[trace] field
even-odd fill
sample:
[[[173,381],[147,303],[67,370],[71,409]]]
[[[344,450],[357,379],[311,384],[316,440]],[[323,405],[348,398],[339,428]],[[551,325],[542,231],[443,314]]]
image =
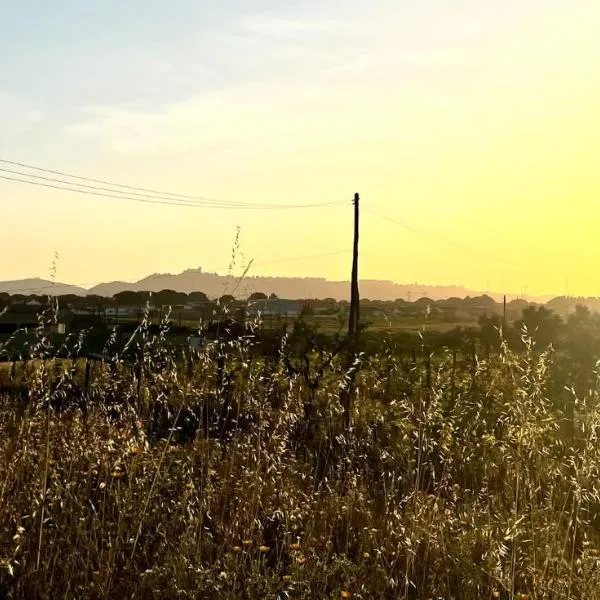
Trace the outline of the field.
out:
[[[448,321],[432,321],[423,315],[418,317],[388,317],[380,316],[369,319],[369,331],[409,331],[416,332],[426,328],[436,331],[448,331],[458,327],[477,327],[477,319]],[[323,332],[332,333],[340,331],[344,326],[345,321],[340,322],[340,318],[332,315],[313,315],[304,318],[307,323]],[[266,330],[280,330],[283,325],[293,326],[296,318],[290,317],[268,316],[262,318],[262,327]],[[198,328],[198,319],[176,318],[176,323],[193,330]]]
[[[469,349],[410,355],[396,352],[382,343],[379,351],[349,363],[344,350],[331,354],[308,339],[282,338],[274,353],[256,353],[256,336],[218,340],[193,357],[176,358],[165,343],[165,335],[142,332],[133,363],[108,350],[87,387],[81,383],[82,363],[53,360],[42,332],[33,349],[36,354],[18,388],[0,396],[0,598],[299,598],[485,599],[489,598],[600,599],[600,443],[600,398],[594,365],[565,369],[556,355],[526,340],[518,351],[504,344],[484,358]]]

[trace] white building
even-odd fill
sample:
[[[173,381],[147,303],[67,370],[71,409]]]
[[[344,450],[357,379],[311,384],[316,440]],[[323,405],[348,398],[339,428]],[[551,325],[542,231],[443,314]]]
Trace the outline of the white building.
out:
[[[137,307],[107,307],[104,311],[104,315],[111,317],[119,316],[120,317],[137,317],[140,313],[140,309]]]
[[[275,298],[277,299],[270,299],[254,301],[248,307],[248,314],[251,316],[255,316],[259,314],[263,316],[277,316],[290,317],[294,318],[299,316],[302,308],[300,302],[294,300],[290,300]]]

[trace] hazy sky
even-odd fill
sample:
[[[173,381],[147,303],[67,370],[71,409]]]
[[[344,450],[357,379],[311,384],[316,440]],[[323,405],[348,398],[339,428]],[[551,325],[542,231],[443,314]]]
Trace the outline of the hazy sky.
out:
[[[241,226],[241,253],[255,262],[252,273],[348,278],[350,255],[339,252],[351,248],[351,197],[359,190],[363,201],[361,277],[460,285],[481,289],[533,294],[566,292],[599,296],[600,106],[600,2],[596,0],[413,0],[303,0],[221,0],[213,2],[190,0],[102,0],[3,0],[0,5],[0,158],[130,185],[238,202],[307,203],[348,200],[347,206],[273,211],[186,208],[88,196],[0,181],[2,220],[0,279],[48,275],[55,250],[59,253],[57,279],[87,285],[110,279],[136,279],[152,272],[178,272],[191,266],[224,272],[228,265],[236,226]]]

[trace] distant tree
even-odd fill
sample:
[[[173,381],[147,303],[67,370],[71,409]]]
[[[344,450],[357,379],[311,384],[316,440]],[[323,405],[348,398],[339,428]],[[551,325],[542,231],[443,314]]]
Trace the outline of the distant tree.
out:
[[[219,304],[223,305],[227,305],[232,303],[235,301],[235,297],[233,295],[229,294],[225,294],[219,298]]]
[[[269,299],[277,299],[279,298],[277,294],[273,293],[271,293],[269,297]]]
[[[546,307],[551,309],[560,315],[564,317],[573,313],[580,307],[585,307],[590,308],[593,304],[594,299],[588,299],[573,297],[566,297],[562,296],[551,299],[550,301],[546,303]]]
[[[67,294],[58,296],[58,303],[61,308],[70,307],[74,307],[78,306],[83,303],[84,297],[79,296],[74,294]]]
[[[195,292],[191,292],[188,296],[188,300],[191,302],[202,303],[209,302],[209,299],[207,295],[203,292],[197,291],[193,291]]]
[[[485,306],[492,307],[496,305],[495,300],[488,295],[485,294],[481,296],[469,297],[465,298],[464,303],[468,305],[472,305],[478,307]]]
[[[300,315],[304,317],[312,316],[316,313],[312,305],[308,302],[307,302],[302,305]]]
[[[462,308],[467,313],[474,316],[489,315],[493,314],[497,312],[498,307],[494,299],[487,295],[481,295],[483,296],[469,297],[464,299]]]
[[[563,360],[561,364],[568,368],[570,380],[575,376],[577,386],[582,394],[593,385],[595,385],[596,376],[596,362],[600,357],[600,314],[592,313],[587,306],[579,304],[575,308],[575,312],[569,316],[565,327],[564,346],[568,360]]]
[[[511,301],[507,304],[507,308],[514,311],[523,311],[529,306],[529,302],[525,300],[521,299],[515,299]]]
[[[171,289],[165,289],[158,292],[153,295],[153,303],[158,306],[174,306],[187,303],[188,298],[187,294],[180,292],[175,291]]]
[[[116,294],[112,297],[117,305],[123,307],[132,307],[139,306],[139,297],[137,292],[128,290],[127,291],[123,291]]]
[[[579,327],[583,329],[588,329],[590,324],[592,321],[592,315],[590,309],[586,306],[581,304],[577,304],[575,308],[575,312],[568,318],[568,325],[571,327]]]
[[[482,315],[479,320],[480,330],[480,338],[483,344],[489,348],[498,348],[501,342],[500,331],[502,327],[502,317],[495,315],[489,317],[486,315]]]
[[[265,294],[261,292],[255,292],[249,295],[248,301],[252,301],[267,300],[268,296]]]
[[[111,300],[107,298],[96,294],[92,294],[85,297],[85,306],[93,308],[100,308],[105,306]]]
[[[423,306],[432,305],[436,303],[433,299],[426,297],[422,297],[420,298],[414,302],[415,305],[419,305]]]
[[[140,305],[144,305],[149,302],[150,299],[152,295],[152,292],[145,290],[143,291],[139,291],[135,292],[137,296],[139,306]]]
[[[538,346],[545,348],[551,344],[555,343],[560,332],[561,327],[563,323],[559,315],[548,309],[543,306],[538,307],[534,306],[528,306],[523,312],[522,318],[515,323],[515,327],[519,332],[525,327],[529,336],[534,339]]]
[[[451,307],[459,308],[463,305],[464,301],[462,298],[457,297],[453,296],[455,297],[451,297],[444,301],[448,306],[453,306]]]

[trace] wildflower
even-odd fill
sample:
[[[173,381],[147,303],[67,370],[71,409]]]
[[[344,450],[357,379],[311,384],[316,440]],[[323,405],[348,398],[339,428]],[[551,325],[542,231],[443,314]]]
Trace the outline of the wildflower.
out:
[[[99,485],[100,490],[101,489],[105,489],[106,485],[106,483],[105,482],[101,482]]]
[[[219,578],[224,580],[228,577],[226,572],[225,571],[221,571],[219,574]]]
[[[300,555],[296,557],[296,563],[301,566],[305,564],[307,559],[306,558],[304,555]]]
[[[371,556],[369,552],[364,552],[363,554],[363,558],[365,559],[369,559]]]
[[[244,547],[248,547],[252,545],[252,540],[244,540],[242,543],[242,544]]]
[[[259,548],[259,550],[261,553],[265,553],[269,551],[270,548],[269,547],[265,545],[261,545]]]
[[[138,446],[134,446],[136,447],[132,447],[129,452],[130,455],[136,455],[141,453],[142,451],[140,447]]]
[[[290,575],[283,575],[282,580],[287,583],[291,582],[292,580],[292,576]]]
[[[301,543],[298,542],[291,544],[290,547],[292,550],[299,550],[300,548],[300,544]]]
[[[350,598],[351,594],[349,591],[342,590],[341,593],[341,597],[344,598]]]
[[[495,598],[500,598],[500,592],[498,591],[493,591],[492,593],[492,597]]]
[[[111,476],[116,479],[119,479],[123,477],[125,473],[124,472],[124,471],[119,468],[115,468],[111,473]]]
[[[233,548],[233,552],[236,553],[240,553],[242,551],[242,547],[240,546],[234,546]]]

